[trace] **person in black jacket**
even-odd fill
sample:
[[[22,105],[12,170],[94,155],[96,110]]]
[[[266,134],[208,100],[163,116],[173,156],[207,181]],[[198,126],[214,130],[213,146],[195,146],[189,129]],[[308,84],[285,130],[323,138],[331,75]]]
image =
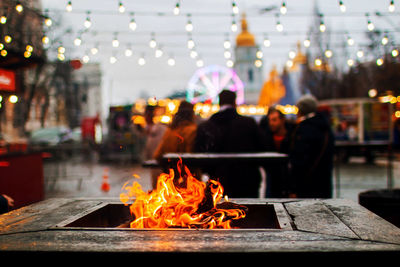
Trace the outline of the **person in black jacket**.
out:
[[[223,90],[219,95],[220,111],[211,116],[209,120],[199,125],[198,128],[195,143],[195,152],[234,153],[257,152],[265,150],[259,127],[253,118],[239,115],[236,111],[236,95],[233,91]],[[222,164],[213,168],[203,169],[209,174],[211,178],[216,179],[218,178],[224,188],[224,192],[230,197],[238,197],[249,198],[258,197],[258,193],[261,179],[259,167],[245,164]]]
[[[268,114],[261,119],[260,124],[261,131],[263,132],[264,140],[266,151],[270,151],[288,154],[289,152],[293,130],[295,125],[286,120],[285,116],[282,112],[272,106],[268,111]],[[268,198],[277,198],[288,197],[288,183],[287,179],[288,173],[288,164],[282,165],[271,165],[263,166],[266,172],[267,178],[266,192],[265,195]]]
[[[297,104],[298,110],[298,125],[294,131],[292,143],[289,154],[291,167],[291,179],[292,197],[305,198],[332,198],[332,180],[334,141],[333,135],[327,119],[321,114],[317,112],[317,102],[315,98],[309,94],[299,99]]]

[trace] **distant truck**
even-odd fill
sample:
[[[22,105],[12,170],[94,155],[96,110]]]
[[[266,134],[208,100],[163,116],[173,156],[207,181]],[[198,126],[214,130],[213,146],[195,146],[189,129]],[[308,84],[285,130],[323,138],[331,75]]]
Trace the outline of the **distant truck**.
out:
[[[325,100],[319,102],[319,109],[327,114],[330,119],[333,132],[335,137],[336,149],[342,160],[346,162],[352,156],[365,156],[367,162],[372,162],[378,153],[387,152],[393,141],[393,127],[392,118],[393,108],[390,103],[380,103],[377,99],[361,98],[356,98],[352,99],[343,99]]]

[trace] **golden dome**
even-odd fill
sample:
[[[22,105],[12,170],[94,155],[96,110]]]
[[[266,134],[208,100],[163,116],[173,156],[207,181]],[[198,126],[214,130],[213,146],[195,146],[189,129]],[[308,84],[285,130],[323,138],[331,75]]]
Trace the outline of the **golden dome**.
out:
[[[236,37],[236,46],[240,46],[249,47],[256,46],[255,42],[255,38],[254,35],[247,31],[247,22],[245,13],[243,13],[241,23],[242,32]]]

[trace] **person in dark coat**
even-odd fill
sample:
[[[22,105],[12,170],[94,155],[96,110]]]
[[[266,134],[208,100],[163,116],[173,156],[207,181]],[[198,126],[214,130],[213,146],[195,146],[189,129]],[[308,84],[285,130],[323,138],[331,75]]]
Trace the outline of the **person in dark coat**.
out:
[[[332,172],[333,168],[334,138],[328,120],[321,114],[317,112],[317,102],[315,98],[309,94],[299,99],[297,104],[298,110],[298,124],[294,132],[291,148],[289,153],[291,168],[291,179],[292,197],[305,198],[332,198]]]
[[[261,119],[260,124],[261,131],[263,132],[264,140],[266,151],[270,151],[288,154],[289,152],[293,130],[295,125],[286,120],[285,116],[282,112],[272,106],[268,111],[268,114]],[[269,165],[263,166],[266,172],[267,183],[265,196],[268,198],[277,198],[288,197],[288,187],[287,182],[288,170],[288,164],[283,165]]]
[[[195,151],[200,152],[225,153],[234,153],[257,152],[265,150],[259,127],[253,118],[239,115],[236,110],[236,95],[233,91],[223,90],[219,95],[220,111],[211,116],[209,120],[199,125],[198,128],[195,143]],[[233,164],[222,164],[213,168],[208,168],[204,170],[214,179],[218,178],[224,188],[224,192],[230,197],[254,198],[258,196],[261,178],[258,166],[254,166],[245,164]]]

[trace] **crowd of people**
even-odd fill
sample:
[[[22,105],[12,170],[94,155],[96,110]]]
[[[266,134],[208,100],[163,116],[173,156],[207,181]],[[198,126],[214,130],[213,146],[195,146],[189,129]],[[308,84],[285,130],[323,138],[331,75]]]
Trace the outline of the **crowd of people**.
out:
[[[186,152],[221,153],[247,153],[272,151],[288,154],[288,163],[283,170],[277,166],[261,166],[234,163],[208,167],[201,170],[213,179],[219,179],[227,195],[238,198],[258,198],[261,179],[260,167],[264,167],[267,179],[265,197],[330,198],[332,195],[332,176],[334,139],[327,118],[317,111],[317,101],[311,94],[301,97],[297,103],[298,111],[296,122],[288,121],[280,111],[274,108],[270,108],[267,115],[262,118],[259,124],[252,117],[242,116],[236,112],[236,93],[224,89],[219,95],[220,110],[211,116],[208,120],[199,122],[194,113],[192,104],[185,101],[182,101],[170,125],[165,129],[155,125],[149,120],[147,127],[148,139],[145,151],[147,155],[146,160],[152,157],[160,162],[164,154],[172,152],[182,153]],[[155,183],[157,175],[153,175],[153,186]]]

